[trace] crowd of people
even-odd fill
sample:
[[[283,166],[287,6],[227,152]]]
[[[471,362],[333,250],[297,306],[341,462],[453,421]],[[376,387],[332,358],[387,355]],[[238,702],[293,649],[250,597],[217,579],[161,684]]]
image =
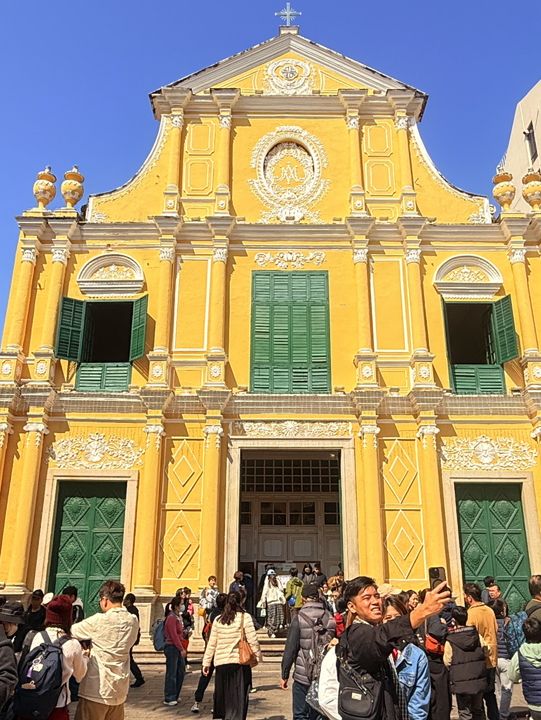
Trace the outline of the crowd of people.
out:
[[[483,588],[477,583],[465,583],[459,602],[445,582],[421,591],[407,591],[361,576],[346,582],[341,572],[327,579],[319,566],[305,565],[300,577],[296,567],[282,580],[273,567],[267,567],[256,589],[252,579],[237,571],[227,593],[221,593],[214,575],[200,594],[198,612],[202,619],[205,650],[191,711],[197,714],[210,681],[214,675],[213,717],[222,720],[246,720],[250,694],[253,690],[252,670],[262,658],[257,633],[263,619],[270,638],[283,626],[288,632],[282,659],[280,686],[286,691],[292,675],[292,718],[298,720],[449,720],[454,694],[460,720],[510,720],[513,684],[521,681],[531,720],[541,720],[541,575],[533,575],[528,583],[532,599],[522,611],[511,615],[495,578],[486,577]],[[98,591],[100,612],[86,617],[76,588],[68,585],[60,595],[35,590],[27,607],[0,597],[0,720],[69,720],[68,705],[78,699],[74,720],[122,720],[129,687],[138,688],[146,682],[132,654],[140,638],[139,616],[134,597],[117,581],[109,580]],[[195,609],[190,588],[182,587],[165,606],[164,616],[153,625],[154,647],[165,654],[164,705],[177,706],[188,664],[189,641],[194,628]]]

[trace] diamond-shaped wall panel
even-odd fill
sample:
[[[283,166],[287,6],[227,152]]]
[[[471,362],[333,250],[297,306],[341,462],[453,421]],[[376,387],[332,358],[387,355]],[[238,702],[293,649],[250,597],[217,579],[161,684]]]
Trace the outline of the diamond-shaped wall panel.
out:
[[[197,577],[199,573],[199,546],[200,521],[201,515],[200,511],[175,511],[166,513],[166,530],[161,543],[164,560],[164,566],[163,573],[164,579],[179,579],[183,577]]]
[[[166,467],[167,489],[166,495],[168,503],[174,503],[183,504],[187,502],[191,504],[200,504],[201,500],[203,472],[201,454],[203,446],[202,442],[183,439],[173,441],[170,460]]]
[[[396,511],[387,511],[385,515],[388,529],[385,542],[389,563],[389,577],[404,581],[416,578],[422,578],[424,574],[422,550],[423,550],[421,519],[421,514],[420,510]]]
[[[386,446],[381,470],[384,482],[385,505],[394,505],[399,504],[416,505],[420,503],[418,483],[418,472],[416,460],[415,441],[395,439],[391,444]]]

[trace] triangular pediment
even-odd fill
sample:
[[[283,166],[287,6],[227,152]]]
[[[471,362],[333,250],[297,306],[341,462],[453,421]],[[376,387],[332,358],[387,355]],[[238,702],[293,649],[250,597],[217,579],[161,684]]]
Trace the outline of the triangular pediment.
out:
[[[166,88],[190,89],[193,94],[201,94],[220,87],[239,88],[243,94],[335,94],[340,88],[363,89],[369,92],[385,93],[390,90],[412,90],[419,95],[425,95],[414,88],[359,62],[292,32],[282,32],[278,36],[182,78],[151,94],[152,103]]]

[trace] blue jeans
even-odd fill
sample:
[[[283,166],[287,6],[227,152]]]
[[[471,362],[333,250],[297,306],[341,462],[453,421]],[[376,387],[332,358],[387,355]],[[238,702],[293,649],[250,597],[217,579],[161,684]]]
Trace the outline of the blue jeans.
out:
[[[164,690],[165,700],[167,702],[177,701],[180,695],[181,690],[185,674],[185,660],[181,655],[179,650],[173,645],[166,644],[164,650],[166,661],[165,686]]]
[[[294,680],[292,690],[293,720],[317,720],[322,717],[316,710],[306,703],[306,697],[309,687],[308,685],[304,685]]]

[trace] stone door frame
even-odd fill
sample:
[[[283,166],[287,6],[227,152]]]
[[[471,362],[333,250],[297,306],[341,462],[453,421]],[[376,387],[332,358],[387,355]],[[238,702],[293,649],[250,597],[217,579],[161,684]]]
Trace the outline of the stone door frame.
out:
[[[35,574],[34,587],[42,587],[49,591],[47,586],[50,570],[52,549],[57,512],[58,495],[60,482],[92,482],[96,483],[111,482],[121,482],[126,483],[126,497],[120,580],[127,589],[131,587],[132,566],[136,515],[138,471],[111,471],[113,472],[82,470],[64,471],[52,469],[47,473],[39,535]]]
[[[447,570],[451,586],[456,594],[460,597],[462,586],[462,567],[459,529],[456,499],[455,484],[485,484],[494,486],[498,484],[519,484],[521,488],[521,499],[529,561],[532,572],[538,563],[538,559],[541,555],[541,531],[538,519],[537,503],[533,475],[530,471],[511,474],[503,472],[496,473],[444,471],[442,475],[444,498],[445,521],[447,532],[449,559],[449,566]]]
[[[353,438],[334,439],[310,438],[279,438],[275,439],[263,438],[230,437],[227,452],[224,534],[224,553],[223,557],[224,587],[230,583],[239,561],[240,517],[240,463],[242,450],[281,451],[319,451],[324,450],[340,452],[340,522],[343,570],[345,577],[356,577],[359,573],[359,541],[356,492],[357,486],[354,442]]]

